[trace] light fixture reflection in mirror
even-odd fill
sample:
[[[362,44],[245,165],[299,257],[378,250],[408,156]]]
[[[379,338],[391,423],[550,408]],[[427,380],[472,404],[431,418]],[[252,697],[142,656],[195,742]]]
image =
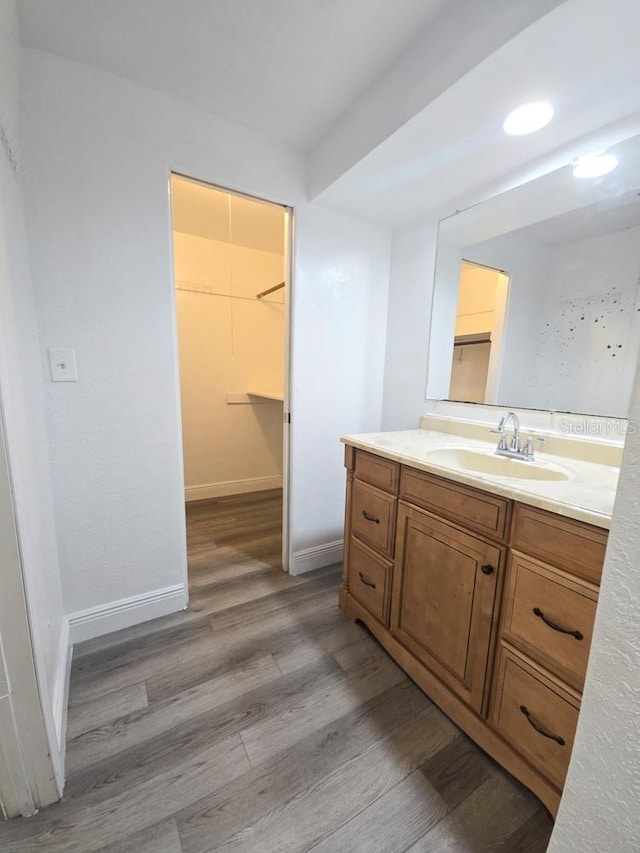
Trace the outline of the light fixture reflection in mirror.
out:
[[[538,131],[547,126],[553,118],[554,114],[553,106],[546,102],[533,102],[522,105],[510,112],[504,122],[503,127],[507,134],[516,136],[527,135]]]
[[[584,179],[601,177],[613,171],[618,165],[618,160],[614,155],[604,152],[597,152],[580,157],[575,163],[573,170],[573,176],[580,179]]]
[[[491,404],[505,408],[528,408],[626,418],[640,343],[640,137],[634,137],[613,145],[602,156],[615,158],[618,167],[592,181],[575,180],[573,163],[441,221],[439,230],[429,349],[426,398]],[[483,303],[480,270],[502,276],[503,310],[490,302]]]

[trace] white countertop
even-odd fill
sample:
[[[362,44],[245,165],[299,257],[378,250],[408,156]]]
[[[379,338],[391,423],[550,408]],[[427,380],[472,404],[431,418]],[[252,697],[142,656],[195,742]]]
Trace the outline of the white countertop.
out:
[[[496,443],[429,429],[413,430],[341,436],[341,441],[346,444],[422,470],[526,504],[607,529],[610,525],[619,474],[619,467],[536,451],[536,462],[530,463],[515,462],[516,465],[541,463],[566,469],[570,479],[559,481],[548,481],[507,478],[492,474],[480,473],[459,467],[434,464],[429,458],[430,451],[442,448],[465,448],[492,452]]]

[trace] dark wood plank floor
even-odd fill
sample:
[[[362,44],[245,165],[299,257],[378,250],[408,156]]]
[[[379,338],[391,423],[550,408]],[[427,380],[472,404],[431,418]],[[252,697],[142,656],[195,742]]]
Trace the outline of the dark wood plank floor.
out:
[[[191,609],[84,644],[75,649],[70,698],[66,789],[63,801],[30,818],[0,824],[0,849],[5,853],[40,851],[86,853],[207,853],[211,851],[362,853],[541,853],[546,849],[552,822],[538,801],[468,740],[398,668],[362,627],[351,622],[336,608],[339,566],[295,578],[280,571],[280,493],[266,493],[190,504],[188,514]]]

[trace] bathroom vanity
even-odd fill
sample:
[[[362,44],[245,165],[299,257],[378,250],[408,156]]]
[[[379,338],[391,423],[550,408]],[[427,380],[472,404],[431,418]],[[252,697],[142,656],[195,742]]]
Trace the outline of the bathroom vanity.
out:
[[[438,706],[481,747],[536,794],[555,816],[569,763],[579,713],[617,476],[614,451],[605,448],[594,462],[564,439],[550,440],[551,449],[563,455],[544,454],[529,462],[498,458],[491,444],[447,431],[435,420],[429,429],[375,435],[343,437],[347,475],[344,572],[339,604],[347,615],[364,623],[389,653]]]

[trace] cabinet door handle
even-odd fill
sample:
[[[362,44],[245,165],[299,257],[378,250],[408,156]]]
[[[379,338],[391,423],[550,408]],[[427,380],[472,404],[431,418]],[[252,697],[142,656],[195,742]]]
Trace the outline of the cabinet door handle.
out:
[[[362,510],[362,514],[364,518],[368,521],[378,524],[380,523],[380,519],[379,518],[369,514],[366,510]]]
[[[534,615],[542,620],[547,626],[556,631],[565,634],[573,636],[577,640],[584,640],[584,634],[578,630],[572,630],[564,628],[551,620],[542,612],[540,608],[536,607],[533,610]]]
[[[565,746],[565,740],[561,736],[550,733],[533,718],[526,706],[521,705],[520,710],[525,716],[530,725],[534,728],[534,730],[544,737],[555,741],[561,746]]]
[[[375,583],[369,580],[364,576],[362,572],[358,573],[359,578],[363,584],[373,589],[377,588],[376,587]]]
[[[491,575],[494,571],[494,567],[490,564],[486,564],[481,566],[481,570],[483,574],[487,575]]]

